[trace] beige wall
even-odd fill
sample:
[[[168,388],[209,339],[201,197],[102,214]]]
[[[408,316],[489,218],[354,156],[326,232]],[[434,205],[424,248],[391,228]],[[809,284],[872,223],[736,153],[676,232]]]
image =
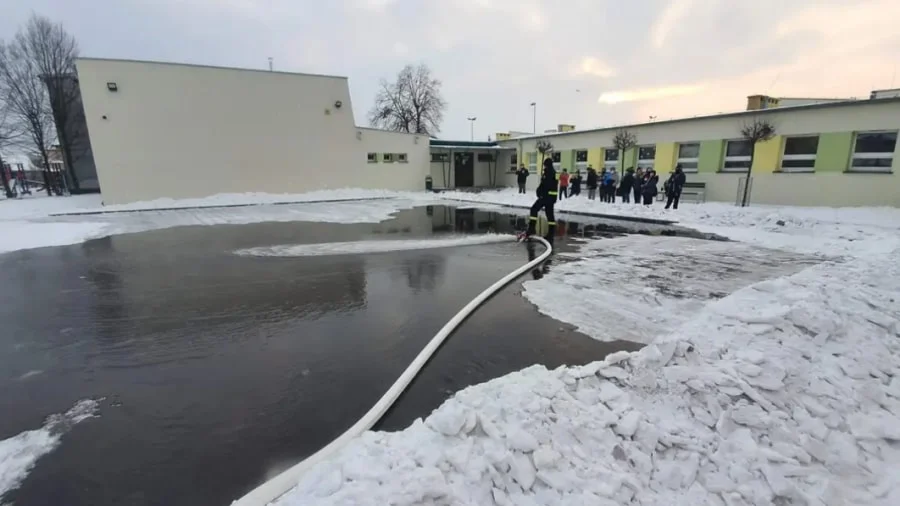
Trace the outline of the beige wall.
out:
[[[430,152],[428,136],[357,127],[356,134],[359,141],[359,157],[364,169],[360,172],[351,172],[340,179],[345,187],[372,188],[381,188],[406,191],[424,190],[425,178],[428,173]],[[385,163],[380,160],[383,153],[407,153],[407,162],[399,162]],[[378,163],[368,163],[367,154],[370,152],[379,153]]]
[[[90,136],[105,203],[114,204],[165,197],[182,198],[233,192],[297,192],[353,186],[367,188],[414,189],[427,172],[427,137],[418,141],[425,151],[416,149],[413,137],[396,134],[380,135],[355,126],[347,78],[145,62],[90,59],[79,59],[77,67]],[[389,173],[367,164],[366,151],[395,151],[406,149],[411,160],[401,167],[397,163]],[[108,91],[107,82],[116,82],[118,92]],[[384,148],[374,145],[384,141]]]

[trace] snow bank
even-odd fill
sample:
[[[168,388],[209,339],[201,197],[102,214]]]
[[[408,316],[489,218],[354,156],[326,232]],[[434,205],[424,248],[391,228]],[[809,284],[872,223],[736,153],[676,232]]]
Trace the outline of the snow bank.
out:
[[[76,424],[96,415],[100,401],[88,399],[80,401],[64,414],[50,415],[40,429],[27,431],[5,440],[0,441],[0,498],[9,491],[18,487],[34,466],[39,458],[49,453],[58,446],[62,436]]]
[[[0,200],[0,225],[3,221],[44,217],[56,213],[83,210],[99,207],[103,203],[100,194],[89,194],[60,197],[48,197],[45,192],[29,196],[24,196],[19,198]]]
[[[541,308],[602,340],[605,327],[651,320],[638,330],[655,342],[636,353],[619,352],[586,366],[548,370],[537,366],[459,392],[424,420],[399,433],[368,433],[311,472],[276,504],[435,504],[748,505],[753,504],[900,505],[900,297],[900,244],[894,210],[860,210],[844,223],[839,212],[800,209],[748,210],[709,206],[709,216],[693,218],[746,237],[755,245],[788,244],[787,250],[816,253],[814,258],[737,243],[715,243],[676,238],[620,238],[586,243],[577,262],[558,262],[542,280],[526,283],[526,292]],[[668,282],[654,290],[654,275]],[[779,216],[773,223],[764,212]]]
[[[707,504],[897,504],[900,500],[895,463],[900,462],[896,442],[900,440],[900,340],[900,270],[896,255],[859,262],[822,264],[788,277],[756,284],[710,304],[668,338],[633,354],[619,352],[588,366],[549,371],[537,366],[460,392],[423,421],[395,434],[369,433],[346,448],[336,459],[312,471],[295,489],[274,504],[598,504],[688,505]]]
[[[281,245],[266,247],[249,248],[235,251],[236,254],[246,256],[268,256],[291,257],[360,254],[366,254],[466,246],[511,241],[511,235],[485,234],[483,235],[451,237],[445,237],[437,239],[405,240],[379,240],[287,245]]]
[[[559,201],[555,206],[558,212],[572,211],[600,213],[605,215],[673,220],[681,225],[766,247],[777,248],[806,253],[821,253],[826,251],[835,255],[855,255],[879,248],[877,239],[887,231],[900,231],[900,208],[828,208],[756,205],[743,209],[726,203],[682,203],[678,210],[667,210],[658,202],[651,206],[618,203],[611,204],[588,200],[585,195]],[[447,200],[496,204],[527,208],[535,201],[533,193],[522,195],[510,189],[477,193],[457,192],[441,192],[438,197]],[[881,252],[891,251],[888,247]]]

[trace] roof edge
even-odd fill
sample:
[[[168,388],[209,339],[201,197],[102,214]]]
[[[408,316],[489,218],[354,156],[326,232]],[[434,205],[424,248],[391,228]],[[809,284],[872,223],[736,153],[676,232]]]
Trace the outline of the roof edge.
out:
[[[170,62],[154,60],[124,59],[95,57],[78,57],[76,60],[76,66],[78,61],[90,61],[113,62],[161,65],[178,66],[224,70],[267,73],[312,77],[317,77],[348,80],[348,77],[334,75],[273,70],[237,67],[220,66],[203,64],[197,64],[181,62]]]

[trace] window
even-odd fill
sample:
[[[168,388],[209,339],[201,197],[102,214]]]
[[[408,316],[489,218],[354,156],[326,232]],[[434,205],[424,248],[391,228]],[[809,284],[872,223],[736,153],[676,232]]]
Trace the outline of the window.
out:
[[[746,172],[750,165],[751,159],[751,155],[753,147],[749,141],[745,140],[731,140],[726,142],[725,156],[721,172]]]
[[[579,170],[583,170],[587,168],[588,154],[588,150],[576,150],[575,153],[575,168]]]
[[[813,172],[814,170],[819,138],[818,136],[804,136],[800,137],[790,137],[786,139],[782,158],[781,169],[784,172]]]
[[[377,153],[371,152],[367,154],[368,163],[377,163]]]
[[[637,166],[645,169],[653,167],[655,159],[656,150],[655,146],[643,146],[638,148],[638,159]]]
[[[552,160],[554,169],[558,171],[560,170],[561,158],[561,152],[552,152],[551,155]]]
[[[619,151],[614,148],[608,148],[604,150],[604,167],[608,170],[616,170],[618,167]]]
[[[396,160],[401,163],[407,163],[408,161],[407,153],[399,153],[394,156],[396,156]]]
[[[509,157],[508,170],[508,172],[516,172],[518,168],[518,157],[516,153],[511,153]]]
[[[887,172],[891,172],[898,133],[894,132],[863,132],[857,133],[850,171]]]
[[[537,171],[537,153],[533,152],[528,154],[528,168],[529,172],[534,173]]]
[[[681,165],[684,172],[697,172],[698,166],[700,147],[700,143],[685,143],[683,144],[679,144],[678,152],[678,156],[676,164]]]
[[[388,163],[392,163],[394,160],[394,155],[391,153],[383,153],[383,162]]]
[[[494,161],[493,154],[489,153],[478,153],[477,156],[477,161],[480,162],[490,162]]]
[[[449,161],[449,157],[448,153],[431,153],[431,162],[434,163],[442,163],[447,162]]]

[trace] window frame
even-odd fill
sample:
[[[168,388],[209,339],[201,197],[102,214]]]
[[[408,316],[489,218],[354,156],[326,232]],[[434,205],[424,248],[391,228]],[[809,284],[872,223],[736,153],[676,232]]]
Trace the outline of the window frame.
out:
[[[538,152],[529,152],[527,160],[527,168],[530,173],[537,173],[537,158]]]
[[[644,169],[651,169],[655,166],[656,145],[644,145],[642,146],[636,146],[637,152],[637,156],[636,167]],[[653,157],[651,158],[641,158],[641,149],[652,149]]]
[[[508,169],[508,172],[512,173],[517,172],[519,163],[518,154],[514,152],[510,154]]]
[[[485,152],[478,152],[476,155],[476,162],[485,163],[491,163],[495,161],[493,153]],[[483,157],[487,157],[487,159],[483,159]]]
[[[847,172],[878,173],[883,173],[888,174],[893,172],[893,166],[895,162],[895,154],[897,150],[897,142],[900,137],[897,130],[878,130],[874,131],[864,131],[854,132],[853,143],[853,149],[847,170]],[[859,136],[862,135],[894,134],[894,150],[889,152],[864,152],[858,153],[856,152]],[[888,166],[855,166],[855,160],[889,160]]]
[[[576,170],[586,170],[588,163],[588,150],[574,150],[574,166]],[[583,160],[579,160],[579,156],[583,154]]]
[[[396,161],[399,163],[408,163],[408,154],[406,153],[395,153]]]
[[[779,171],[787,173],[811,173],[815,172],[815,164],[817,156],[820,139],[820,135],[816,134],[800,135],[785,137],[781,152],[781,159]],[[793,139],[799,139],[802,138],[816,138],[816,152],[812,154],[787,154],[788,142]],[[809,166],[794,167],[786,166],[785,162],[791,162],[810,161]]]
[[[368,152],[367,155],[367,163],[378,163],[378,153],[376,152]]]
[[[449,162],[449,153],[439,152],[431,152],[431,163],[445,163]]]
[[[683,143],[678,143],[678,150],[676,160],[676,166],[681,164],[683,172],[688,173],[697,173],[699,170],[699,157],[701,146],[701,142],[685,142]],[[697,157],[681,157],[681,147],[687,145],[697,145]]]
[[[382,163],[394,163],[393,154],[394,153],[382,153]]]
[[[551,161],[552,159],[554,169],[559,173],[561,165],[561,151],[553,151],[550,155]]]
[[[753,167],[751,165],[738,167],[726,167],[727,162],[752,162],[752,152],[756,147],[746,139],[729,139],[725,141],[723,153],[723,157],[719,171],[725,173],[745,173]],[[732,142],[749,143],[750,145],[751,155],[728,156],[728,145]]]
[[[604,148],[604,156],[603,163],[602,167],[608,170],[618,170],[620,158],[620,151],[614,147],[612,148]],[[614,159],[610,159],[609,156],[610,152],[614,154]]]

